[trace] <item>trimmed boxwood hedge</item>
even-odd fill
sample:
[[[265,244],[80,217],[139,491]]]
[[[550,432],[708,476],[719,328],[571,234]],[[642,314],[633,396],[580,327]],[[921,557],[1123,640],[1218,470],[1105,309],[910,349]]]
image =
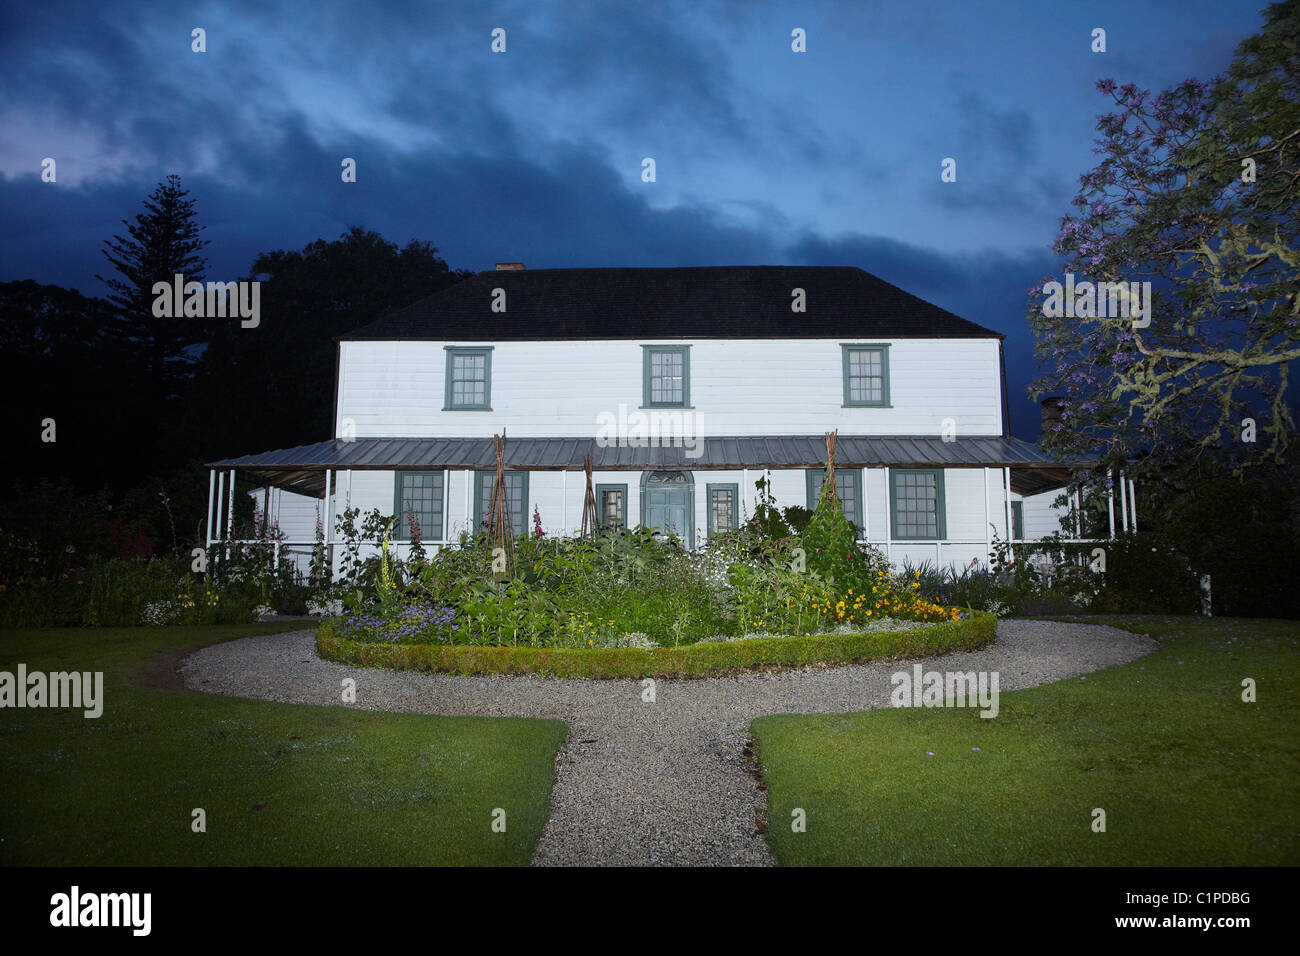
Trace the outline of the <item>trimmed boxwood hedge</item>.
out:
[[[454,645],[425,645],[374,643],[351,640],[336,633],[330,620],[322,623],[317,634],[317,649],[323,659],[357,666],[470,674],[528,674],[575,678],[690,677],[769,667],[794,667],[823,663],[845,664],[860,661],[929,655],[976,648],[994,639],[998,619],[992,614],[977,611],[969,618],[916,629],[892,632],[758,638],[732,642],[714,642],[650,649],[587,649]]]

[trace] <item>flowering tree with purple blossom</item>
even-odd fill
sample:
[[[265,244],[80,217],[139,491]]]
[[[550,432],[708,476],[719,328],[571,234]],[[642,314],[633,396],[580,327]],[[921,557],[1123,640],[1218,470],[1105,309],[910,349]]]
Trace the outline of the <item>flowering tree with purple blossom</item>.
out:
[[[1073,214],[1064,216],[1053,250],[1064,258],[1064,271],[1094,282],[1152,282],[1149,326],[1126,315],[1046,316],[1042,288],[1031,289],[1030,322],[1035,332],[1039,374],[1031,390],[1065,396],[1060,422],[1044,431],[1046,446],[1061,454],[1100,454],[1104,460],[1147,459],[1162,465],[1230,440],[1237,469],[1261,459],[1254,447],[1279,460],[1295,427],[1286,395],[1290,365],[1300,359],[1300,246],[1296,217],[1300,178],[1300,7],[1276,3],[1265,11],[1266,28],[1239,46],[1227,74],[1207,83],[1189,80],[1156,95],[1106,79],[1096,85],[1119,108],[1098,120],[1100,164],[1082,176]],[[1246,417],[1257,422],[1258,447],[1235,441]]]

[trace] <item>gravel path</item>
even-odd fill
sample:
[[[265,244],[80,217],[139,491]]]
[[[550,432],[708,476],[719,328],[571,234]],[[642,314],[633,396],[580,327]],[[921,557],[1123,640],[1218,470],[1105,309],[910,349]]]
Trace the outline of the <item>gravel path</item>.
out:
[[[179,674],[190,689],[267,700],[429,714],[554,718],[566,722],[572,732],[557,756],[551,813],[533,859],[534,865],[770,865],[774,862],[755,822],[766,813],[766,797],[747,770],[743,752],[751,719],[773,713],[850,713],[889,705],[890,675],[911,665],[900,661],[703,679],[656,681],[654,703],[645,702],[640,680],[573,680],[520,676],[472,677],[356,668],[322,661],[316,653],[314,631],[306,630],[243,639],[206,647],[185,658]],[[981,650],[923,659],[926,671],[998,671],[1001,692],[1079,676],[1135,659],[1155,649],[1154,640],[1107,627],[1083,624],[1001,620],[996,641]],[[356,679],[357,704],[342,705],[339,684],[345,676]]]

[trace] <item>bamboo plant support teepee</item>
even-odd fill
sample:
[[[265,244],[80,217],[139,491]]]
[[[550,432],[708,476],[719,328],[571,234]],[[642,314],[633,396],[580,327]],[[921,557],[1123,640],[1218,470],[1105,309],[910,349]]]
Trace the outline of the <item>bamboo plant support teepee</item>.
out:
[[[506,577],[512,577],[514,573],[513,537],[504,479],[504,453],[506,434],[504,428],[502,433],[494,436],[496,468],[490,506],[488,514],[488,547],[485,554],[486,572],[493,576],[504,572]],[[504,563],[499,559],[504,555]]]
[[[580,535],[584,539],[590,540],[594,538],[598,528],[598,520],[593,485],[593,456],[589,453],[586,457],[584,464],[586,479],[586,486]]]
[[[837,496],[837,487],[835,477],[834,460],[838,430],[825,433],[827,456],[827,462],[824,483],[825,492],[833,498]]]

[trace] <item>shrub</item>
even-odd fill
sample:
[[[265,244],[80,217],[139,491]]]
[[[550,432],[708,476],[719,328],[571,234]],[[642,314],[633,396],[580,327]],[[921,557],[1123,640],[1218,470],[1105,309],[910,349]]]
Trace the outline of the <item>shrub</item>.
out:
[[[1003,615],[1042,616],[1079,613],[1193,613],[1199,608],[1199,583],[1186,558],[1157,535],[1148,534],[1122,536],[1103,545],[1067,543],[1058,535],[1045,537],[1032,547],[1012,549],[996,537],[989,567],[937,568],[927,562],[919,566],[904,565],[905,573],[915,578],[923,595],[942,605],[971,607]],[[1104,551],[1105,571],[1093,570],[1094,551],[1099,547]]]
[[[1196,574],[1210,574],[1214,614],[1235,616],[1300,617],[1300,588],[1296,588],[1295,569],[1300,566],[1300,495],[1291,470],[1278,476],[1241,479],[1224,476],[1204,482],[1185,493],[1169,494],[1168,517],[1160,529],[1166,543],[1186,555]]]
[[[794,534],[801,535],[807,528],[813,513],[807,507],[794,505],[782,509],[782,514]]]
[[[68,582],[37,578],[16,585],[0,584],[0,628],[24,628],[54,626],[76,626],[82,623],[82,595],[76,592],[84,589],[84,580],[77,580],[70,588]]]
[[[276,612],[286,615],[304,615],[308,613],[307,604],[313,593],[313,589],[305,585],[296,584],[278,585],[272,592],[270,604]]]
[[[221,624],[246,622],[253,618],[252,609],[261,601],[261,589],[255,582],[244,580],[228,581],[223,585],[214,577],[207,579],[191,572],[188,560],[156,558],[111,558],[91,556],[84,568],[72,568],[46,578],[28,579],[14,585],[0,583],[0,627],[100,626],[105,627],[128,627],[143,624]]]
[[[146,605],[175,599],[177,595],[177,576],[175,568],[163,560],[142,558],[116,559],[91,558],[85,572],[85,590],[82,623],[89,626],[125,627],[139,624]]]
[[[844,515],[838,498],[831,493],[835,483],[825,482],[817,506],[805,530],[799,537],[799,546],[804,549],[807,569],[832,582],[853,581],[859,577],[857,546],[857,530]]]
[[[1118,613],[1152,613],[1185,614],[1197,613],[1200,606],[1200,588],[1198,576],[1193,572],[1186,557],[1175,549],[1160,535],[1140,532],[1120,536],[1106,545],[1106,567],[1102,592],[1096,604],[1096,610]]]
[[[776,506],[776,501],[770,490],[770,479],[763,475],[756,480],[755,487],[757,493],[754,514],[745,525],[745,529],[756,539],[775,540],[787,538],[792,535],[792,529],[780,510]]]
[[[509,577],[491,573],[488,537],[463,538],[461,548],[441,550],[404,583],[388,571],[387,553],[381,549],[374,587],[355,586],[344,596],[344,624],[351,638],[386,641],[419,627],[404,614],[411,605],[451,608],[458,626],[438,640],[460,645],[568,648],[625,647],[646,641],[661,646],[681,646],[721,636],[740,636],[766,631],[794,635],[843,626],[865,626],[884,617],[927,622],[951,619],[953,612],[923,598],[913,581],[901,586],[889,577],[882,555],[853,544],[844,558],[822,564],[840,573],[824,577],[813,569],[792,564],[792,540],[765,540],[745,531],[717,537],[706,547],[690,553],[639,528],[628,532],[602,532],[593,540],[521,537],[515,541],[515,573]],[[844,532],[855,534],[832,500]]]
[[[322,658],[351,665],[459,673],[522,673],[581,678],[687,677],[775,666],[791,667],[905,657],[974,649],[994,638],[997,621],[992,615],[977,613],[968,618],[904,631],[761,638],[739,641],[709,642],[650,649],[636,646],[599,649],[548,648],[496,646],[417,645],[358,642],[340,635],[336,622],[324,621],[317,633],[317,648]]]
[[[560,626],[558,609],[553,599],[544,591],[529,588],[522,580],[515,578],[508,581],[472,584],[459,608],[464,624],[464,643],[481,644],[546,646],[554,641]]]

